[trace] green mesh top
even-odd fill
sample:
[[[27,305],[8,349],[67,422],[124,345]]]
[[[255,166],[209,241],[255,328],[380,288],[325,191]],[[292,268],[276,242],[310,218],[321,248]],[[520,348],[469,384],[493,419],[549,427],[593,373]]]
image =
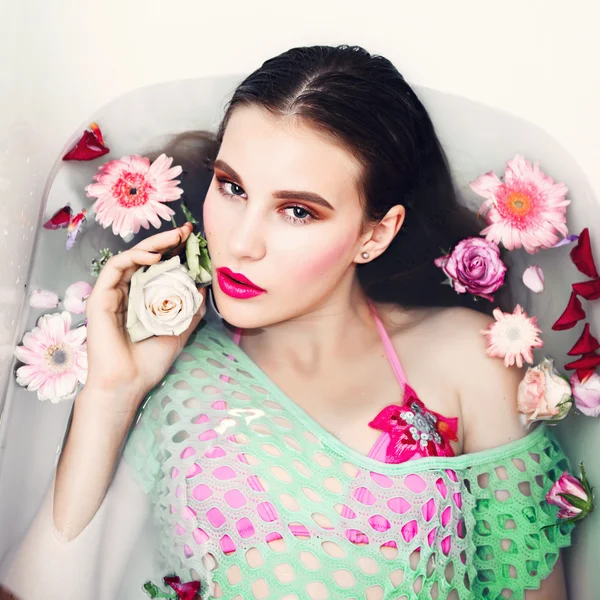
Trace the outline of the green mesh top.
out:
[[[544,497],[554,481],[571,465],[548,427],[541,425],[526,436],[502,447],[456,457],[428,457],[397,464],[381,462],[345,445],[288,398],[226,334],[222,324],[202,323],[162,381],[147,396],[127,440],[124,456],[153,503],[153,516],[160,532],[158,566],[163,573],[201,581],[201,599],[220,597],[230,600],[273,598],[320,600],[326,598],[407,599],[523,599],[525,589],[537,589],[558,558],[559,548],[569,545],[572,525],[557,522],[556,507],[547,504]]]

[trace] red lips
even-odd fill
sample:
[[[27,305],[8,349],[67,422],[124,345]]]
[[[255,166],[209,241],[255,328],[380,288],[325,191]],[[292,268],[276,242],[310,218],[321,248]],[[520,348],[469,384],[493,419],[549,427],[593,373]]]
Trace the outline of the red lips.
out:
[[[254,283],[242,274],[233,272],[229,268],[225,267],[221,267],[216,270],[240,283],[253,288],[260,291],[267,291],[262,288]]]

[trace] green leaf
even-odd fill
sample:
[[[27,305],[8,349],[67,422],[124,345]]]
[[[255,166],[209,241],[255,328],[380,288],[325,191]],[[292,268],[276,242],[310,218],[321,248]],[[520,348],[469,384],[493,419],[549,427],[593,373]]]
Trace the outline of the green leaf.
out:
[[[152,582],[148,581],[143,586],[144,591],[147,593],[150,598],[156,598],[161,594],[161,590],[154,584]]]
[[[187,268],[190,275],[196,283],[206,284],[210,282],[212,270],[210,260],[208,256],[206,241],[198,234],[191,233],[186,242],[186,258]]]
[[[91,260],[91,265],[92,267],[91,272],[92,276],[97,277],[99,276],[100,272],[105,265],[109,258],[113,256],[112,251],[108,248],[104,248],[99,251],[99,256]]]
[[[191,222],[193,224],[197,224],[198,222],[194,217],[183,199],[181,199],[180,204],[180,206],[185,217],[187,221]]]
[[[559,493],[558,495],[568,501],[571,506],[584,511],[587,507],[588,502],[577,496],[567,493]]]

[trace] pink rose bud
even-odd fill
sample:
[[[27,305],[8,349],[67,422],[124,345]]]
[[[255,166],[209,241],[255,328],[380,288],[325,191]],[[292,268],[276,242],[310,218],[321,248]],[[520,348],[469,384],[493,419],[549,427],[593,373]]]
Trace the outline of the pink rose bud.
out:
[[[85,313],[86,307],[86,301],[93,289],[89,283],[85,281],[80,281],[70,285],[67,289],[63,301],[64,308],[69,312],[75,314],[81,314]]]
[[[563,419],[571,409],[573,401],[572,391],[569,382],[554,369],[552,359],[546,358],[534,367],[529,367],[523,379],[519,384],[517,397],[518,409],[521,414],[522,423],[528,428],[534,421],[543,420],[555,421]]]
[[[582,480],[581,480],[566,472],[563,472],[559,479],[555,482],[546,496],[546,501],[550,504],[556,505],[560,509],[557,514],[558,518],[572,521],[579,520],[591,512],[593,509],[591,490],[586,477],[585,470],[582,462],[581,467]]]
[[[460,241],[454,248],[450,254],[433,260],[436,266],[440,267],[448,277],[456,293],[469,293],[493,301],[493,293],[503,285],[507,269],[500,257],[500,251],[497,244],[480,237],[471,237]]]
[[[526,287],[527,287],[535,293],[541,293],[544,289],[544,275],[542,270],[538,265],[534,265],[529,267],[524,271],[522,279]]]
[[[31,293],[29,300],[29,305],[34,308],[46,309],[53,308],[57,307],[59,300],[58,296],[53,292],[47,290],[37,289]]]
[[[578,373],[574,373],[570,380],[577,409],[584,414],[591,417],[596,417],[600,416],[600,377],[597,373],[593,373],[590,377],[583,382],[581,382],[577,374]]]

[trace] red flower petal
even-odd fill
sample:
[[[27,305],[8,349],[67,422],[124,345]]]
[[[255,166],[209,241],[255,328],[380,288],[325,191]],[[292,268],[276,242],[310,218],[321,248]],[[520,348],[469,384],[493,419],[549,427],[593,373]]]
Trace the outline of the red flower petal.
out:
[[[55,212],[51,218],[43,224],[43,227],[47,229],[56,230],[60,228],[63,228],[68,226],[72,218],[73,212],[70,206],[67,205]]]
[[[98,125],[94,122],[90,124],[90,128],[98,140],[101,145],[103,146],[105,145],[101,131]]]
[[[594,352],[589,353],[585,354],[579,359],[571,362],[565,365],[565,369],[570,370],[586,370],[592,368],[596,368],[600,363],[600,356]]]
[[[195,599],[200,588],[200,581],[192,581],[182,584],[176,584],[176,586],[173,586],[178,596],[179,600],[193,600]]]
[[[586,314],[582,307],[581,302],[578,298],[574,290],[571,294],[568,306],[552,327],[552,330],[558,331],[561,330],[566,330],[571,328],[579,321],[586,318]]]
[[[587,300],[595,300],[600,298],[600,278],[596,279],[572,284],[572,289],[580,296]]]
[[[583,384],[587,381],[587,379],[593,375],[596,369],[594,368],[591,368],[587,369],[577,369],[576,372],[580,382]]]
[[[586,323],[583,333],[573,347],[567,354],[571,356],[576,356],[590,353],[600,348],[600,343],[590,332],[590,327],[589,323]]]
[[[196,597],[201,585],[199,581],[194,581],[182,583],[178,576],[168,576],[163,578],[164,583],[173,588],[176,592],[179,600],[194,600]]]
[[[598,273],[594,262],[588,228],[584,228],[580,234],[578,240],[577,245],[571,250],[570,255],[572,261],[579,271],[591,278],[596,278],[600,277]]]
[[[63,156],[63,160],[89,161],[107,154],[110,150],[104,143],[100,129],[94,122],[90,125],[91,131],[85,131],[80,139],[77,143],[68,153]]]

